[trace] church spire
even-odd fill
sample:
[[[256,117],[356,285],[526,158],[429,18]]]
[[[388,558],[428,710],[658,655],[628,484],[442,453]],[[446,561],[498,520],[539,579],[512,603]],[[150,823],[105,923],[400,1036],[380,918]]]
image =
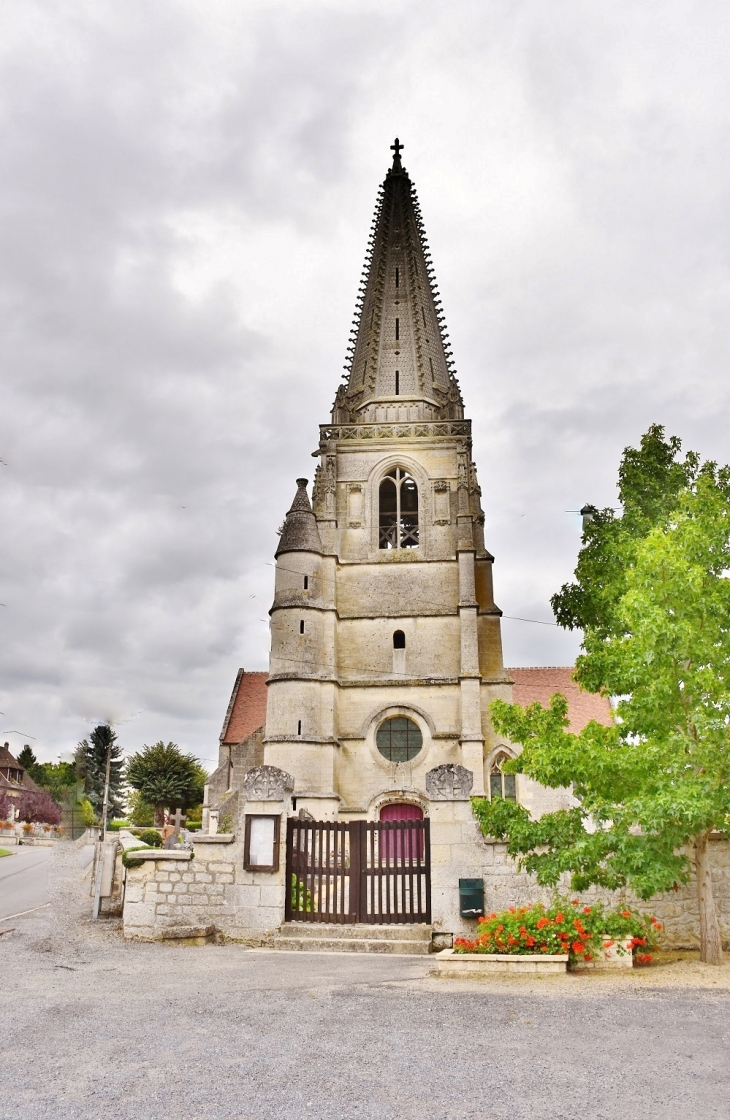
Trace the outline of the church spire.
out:
[[[379,193],[348,352],[347,383],[338,393],[334,411],[347,414],[350,422],[368,422],[371,402],[421,402],[432,417],[461,418],[463,410],[417,196],[400,156],[403,146],[397,137],[391,148],[394,160]]]

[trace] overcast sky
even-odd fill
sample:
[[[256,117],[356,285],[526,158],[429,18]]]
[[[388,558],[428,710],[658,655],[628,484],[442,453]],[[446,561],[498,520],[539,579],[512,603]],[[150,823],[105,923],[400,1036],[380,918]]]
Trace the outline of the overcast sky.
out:
[[[68,751],[100,720],[114,720],[126,752],[163,737],[214,762],[219,731],[237,668],[266,669],[276,532],[302,474],[312,478],[319,422],[326,422],[342,367],[376,194],[397,133],[420,199],[474,441],[499,604],[507,615],[550,621],[549,597],[572,573],[581,534],[576,510],[585,502],[613,504],[618,456],[654,421],[706,456],[728,461],[730,264],[730,8],[726,2],[535,0],[479,2],[168,0],[5,0],[0,11],[0,305],[1,309],[0,492],[0,728],[14,749],[29,741],[44,760]],[[504,620],[507,665],[570,664],[578,641],[556,627]]]

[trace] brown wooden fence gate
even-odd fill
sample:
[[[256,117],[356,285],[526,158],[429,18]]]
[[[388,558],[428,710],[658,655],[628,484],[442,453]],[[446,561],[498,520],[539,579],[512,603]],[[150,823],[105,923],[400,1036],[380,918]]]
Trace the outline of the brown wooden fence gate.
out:
[[[287,830],[286,863],[286,920],[340,923],[431,923],[430,861],[430,823],[428,819],[403,821],[335,823],[289,819]]]

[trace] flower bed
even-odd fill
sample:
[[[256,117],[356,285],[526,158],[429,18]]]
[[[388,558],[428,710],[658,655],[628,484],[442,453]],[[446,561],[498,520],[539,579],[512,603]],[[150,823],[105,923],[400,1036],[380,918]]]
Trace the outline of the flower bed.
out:
[[[514,907],[480,918],[477,936],[473,939],[460,937],[454,940],[454,954],[527,955],[568,955],[570,965],[606,959],[606,949],[610,957],[630,954],[634,963],[648,964],[656,947],[661,924],[652,917],[623,904],[612,910],[599,902],[591,905],[581,905],[578,899],[557,898],[547,907],[540,903],[518,908]]]

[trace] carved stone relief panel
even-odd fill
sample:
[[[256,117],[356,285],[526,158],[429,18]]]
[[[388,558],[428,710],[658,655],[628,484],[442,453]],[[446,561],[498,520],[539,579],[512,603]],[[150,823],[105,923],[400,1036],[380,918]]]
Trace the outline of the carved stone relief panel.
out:
[[[458,764],[444,764],[429,771],[426,775],[426,787],[429,797],[435,800],[452,800],[465,799],[469,797],[473,784],[473,772]]]
[[[248,799],[263,801],[281,801],[294,790],[294,778],[286,772],[276,767],[262,765],[249,770],[244,776],[242,783]]]

